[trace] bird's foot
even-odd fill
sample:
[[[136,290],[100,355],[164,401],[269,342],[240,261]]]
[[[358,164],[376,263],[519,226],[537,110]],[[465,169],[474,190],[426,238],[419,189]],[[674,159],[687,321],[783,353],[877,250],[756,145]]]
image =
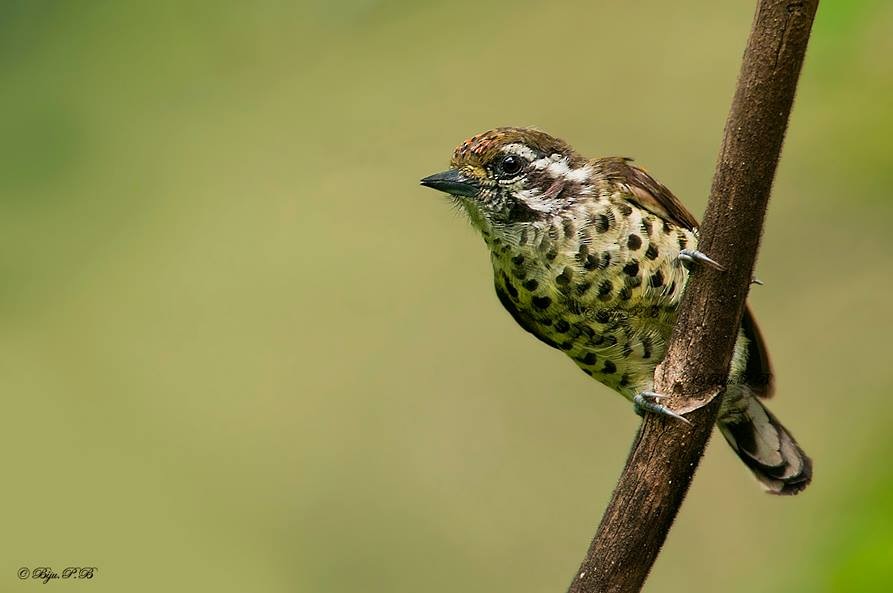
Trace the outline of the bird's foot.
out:
[[[669,397],[649,391],[645,391],[636,395],[633,400],[635,412],[642,417],[647,412],[671,417],[679,420],[691,426],[691,422],[682,416],[674,412],[665,406],[659,403],[659,400]]]
[[[687,269],[691,269],[693,265],[706,265],[720,271],[725,271],[726,268],[702,252],[697,250],[683,249],[678,253],[678,259],[685,265]]]

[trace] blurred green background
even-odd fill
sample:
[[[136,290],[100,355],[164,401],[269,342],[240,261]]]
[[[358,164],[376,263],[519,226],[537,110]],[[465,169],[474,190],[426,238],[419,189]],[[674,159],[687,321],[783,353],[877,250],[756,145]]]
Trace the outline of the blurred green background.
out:
[[[575,572],[622,466],[638,422],[629,405],[518,328],[496,301],[483,243],[441,197],[418,186],[418,178],[444,168],[455,143],[496,125],[535,125],[565,138],[584,153],[631,155],[702,213],[754,2],[421,2],[374,0],[287,2],[76,2],[0,1],[0,359],[2,487],[0,591],[37,590],[16,578],[18,567],[98,566],[94,581],[50,585],[73,591],[353,592],[563,591]],[[893,239],[890,232],[893,132],[893,6],[888,1],[822,1],[771,204],[758,270],[765,283],[750,297],[774,356],[779,392],[772,406],[816,461],[816,482],[798,499],[777,499],[763,493],[719,438],[715,439],[646,589],[650,591],[831,592],[893,591],[893,434],[890,430]]]

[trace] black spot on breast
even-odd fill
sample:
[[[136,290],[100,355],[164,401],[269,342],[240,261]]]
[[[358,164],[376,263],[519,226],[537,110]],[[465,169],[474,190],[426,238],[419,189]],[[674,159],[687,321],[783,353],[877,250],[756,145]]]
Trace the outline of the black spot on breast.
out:
[[[588,281],[580,283],[576,287],[576,291],[577,295],[583,295],[592,287],[592,283]]]
[[[571,339],[560,344],[559,346],[561,350],[569,351],[569,350],[573,349],[574,343]]]
[[[570,328],[570,324],[565,320],[561,319],[556,322],[554,326],[556,332],[563,333],[567,332]]]
[[[570,238],[574,237],[576,233],[576,230],[572,220],[566,218],[563,222],[563,228],[565,237]]]
[[[597,322],[601,324],[607,324],[610,320],[610,312],[604,309],[596,311],[594,318]]]
[[[611,222],[608,216],[604,214],[598,214],[592,218],[592,222],[597,233],[604,233],[610,228]]]
[[[632,352],[632,349],[629,343],[624,343],[623,347],[622,348],[622,355],[624,358],[629,357]]]
[[[598,269],[603,270],[608,268],[611,262],[611,254],[607,251],[602,253],[598,265]]]
[[[513,299],[517,299],[518,295],[518,291],[509,278],[503,271],[501,275],[503,284],[507,293]]]
[[[532,299],[532,303],[536,308],[544,310],[548,309],[552,302],[550,298],[546,296],[539,297],[535,297]]]
[[[555,249],[551,249],[546,255],[547,260],[552,261],[557,257],[557,252]]]
[[[615,373],[617,369],[615,364],[609,360],[605,360],[602,371],[605,374],[611,374]]]
[[[646,257],[651,260],[655,260],[658,257],[659,251],[654,243],[650,243],[645,253]]]
[[[598,291],[598,295],[599,300],[605,301],[610,300],[611,295],[613,291],[613,283],[609,280],[604,280],[600,285]]]
[[[523,282],[523,284],[524,288],[531,292],[536,290],[538,287],[538,281],[535,279],[529,279]]]
[[[561,274],[556,277],[556,283],[560,286],[567,286],[570,282],[573,276],[573,270],[569,267],[565,267]]]
[[[628,286],[624,286],[618,293],[619,298],[624,301],[628,301],[632,295],[632,289]]]
[[[519,255],[514,256],[511,260],[515,265],[519,266],[523,265],[523,264],[525,260],[524,256],[519,254]]]
[[[620,204],[618,208],[618,209],[621,213],[623,216],[627,217],[631,215],[633,211],[631,207],[629,205],[625,204]]]
[[[649,281],[650,287],[657,288],[663,285],[664,279],[661,270],[656,270],[651,276]]]
[[[528,234],[528,230],[527,228],[523,228],[521,232],[521,234],[519,238],[519,245],[523,246],[527,244],[529,239]]]
[[[634,277],[628,277],[625,282],[626,286],[633,288],[639,287],[642,283],[642,276],[636,276]]]
[[[631,234],[628,238],[627,245],[629,249],[634,251],[639,249],[642,245],[642,241],[640,237],[635,234]]]
[[[646,336],[647,337],[643,337],[641,342],[643,350],[643,356],[642,354],[643,359],[649,359],[652,354],[652,347],[653,347],[651,338]]]
[[[629,385],[630,383],[630,378],[628,374],[624,373],[621,377],[619,384],[620,387],[625,387]]]
[[[585,244],[581,244],[575,257],[581,264],[585,263],[589,253],[588,245]]]
[[[579,362],[588,365],[594,365],[597,361],[597,357],[595,353],[590,352],[581,358],[578,358]]]
[[[624,266],[623,271],[626,275],[633,277],[637,276],[639,273],[639,264],[637,260],[632,260]]]
[[[583,267],[587,270],[593,270],[597,268],[599,264],[599,256],[596,254],[590,254],[586,256],[586,260]]]

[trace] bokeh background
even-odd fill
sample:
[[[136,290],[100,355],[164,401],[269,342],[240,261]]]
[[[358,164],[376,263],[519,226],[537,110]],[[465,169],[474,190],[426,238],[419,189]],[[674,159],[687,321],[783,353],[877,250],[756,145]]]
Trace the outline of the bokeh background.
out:
[[[70,2],[0,1],[0,468],[0,591],[35,590],[40,583],[17,581],[18,567],[98,566],[92,582],[55,583],[69,591],[353,592],[563,591],[578,567],[639,424],[629,405],[515,326],[494,297],[484,244],[444,200],[417,180],[444,167],[455,143],[496,125],[535,125],[565,138],[584,153],[633,155],[701,214],[751,17],[753,2],[433,2],[401,0]],[[775,410],[816,460],[816,482],[798,499],[765,496],[719,438],[715,439],[646,589],[653,591],[867,592],[893,590],[893,433],[890,429],[893,239],[890,231],[893,130],[893,5],[882,0],[822,1],[775,187],[757,273],[767,284],[751,297],[779,373]]]

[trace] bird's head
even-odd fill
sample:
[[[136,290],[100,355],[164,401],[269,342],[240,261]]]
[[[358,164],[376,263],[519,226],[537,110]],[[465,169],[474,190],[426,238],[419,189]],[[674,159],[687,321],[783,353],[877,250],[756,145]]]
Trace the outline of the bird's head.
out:
[[[525,128],[497,128],[475,136],[465,141],[456,148],[448,170],[422,179],[421,184],[449,194],[467,211],[474,224],[484,231],[516,224],[528,223],[551,218],[591,192],[592,166],[563,141],[538,130]]]

